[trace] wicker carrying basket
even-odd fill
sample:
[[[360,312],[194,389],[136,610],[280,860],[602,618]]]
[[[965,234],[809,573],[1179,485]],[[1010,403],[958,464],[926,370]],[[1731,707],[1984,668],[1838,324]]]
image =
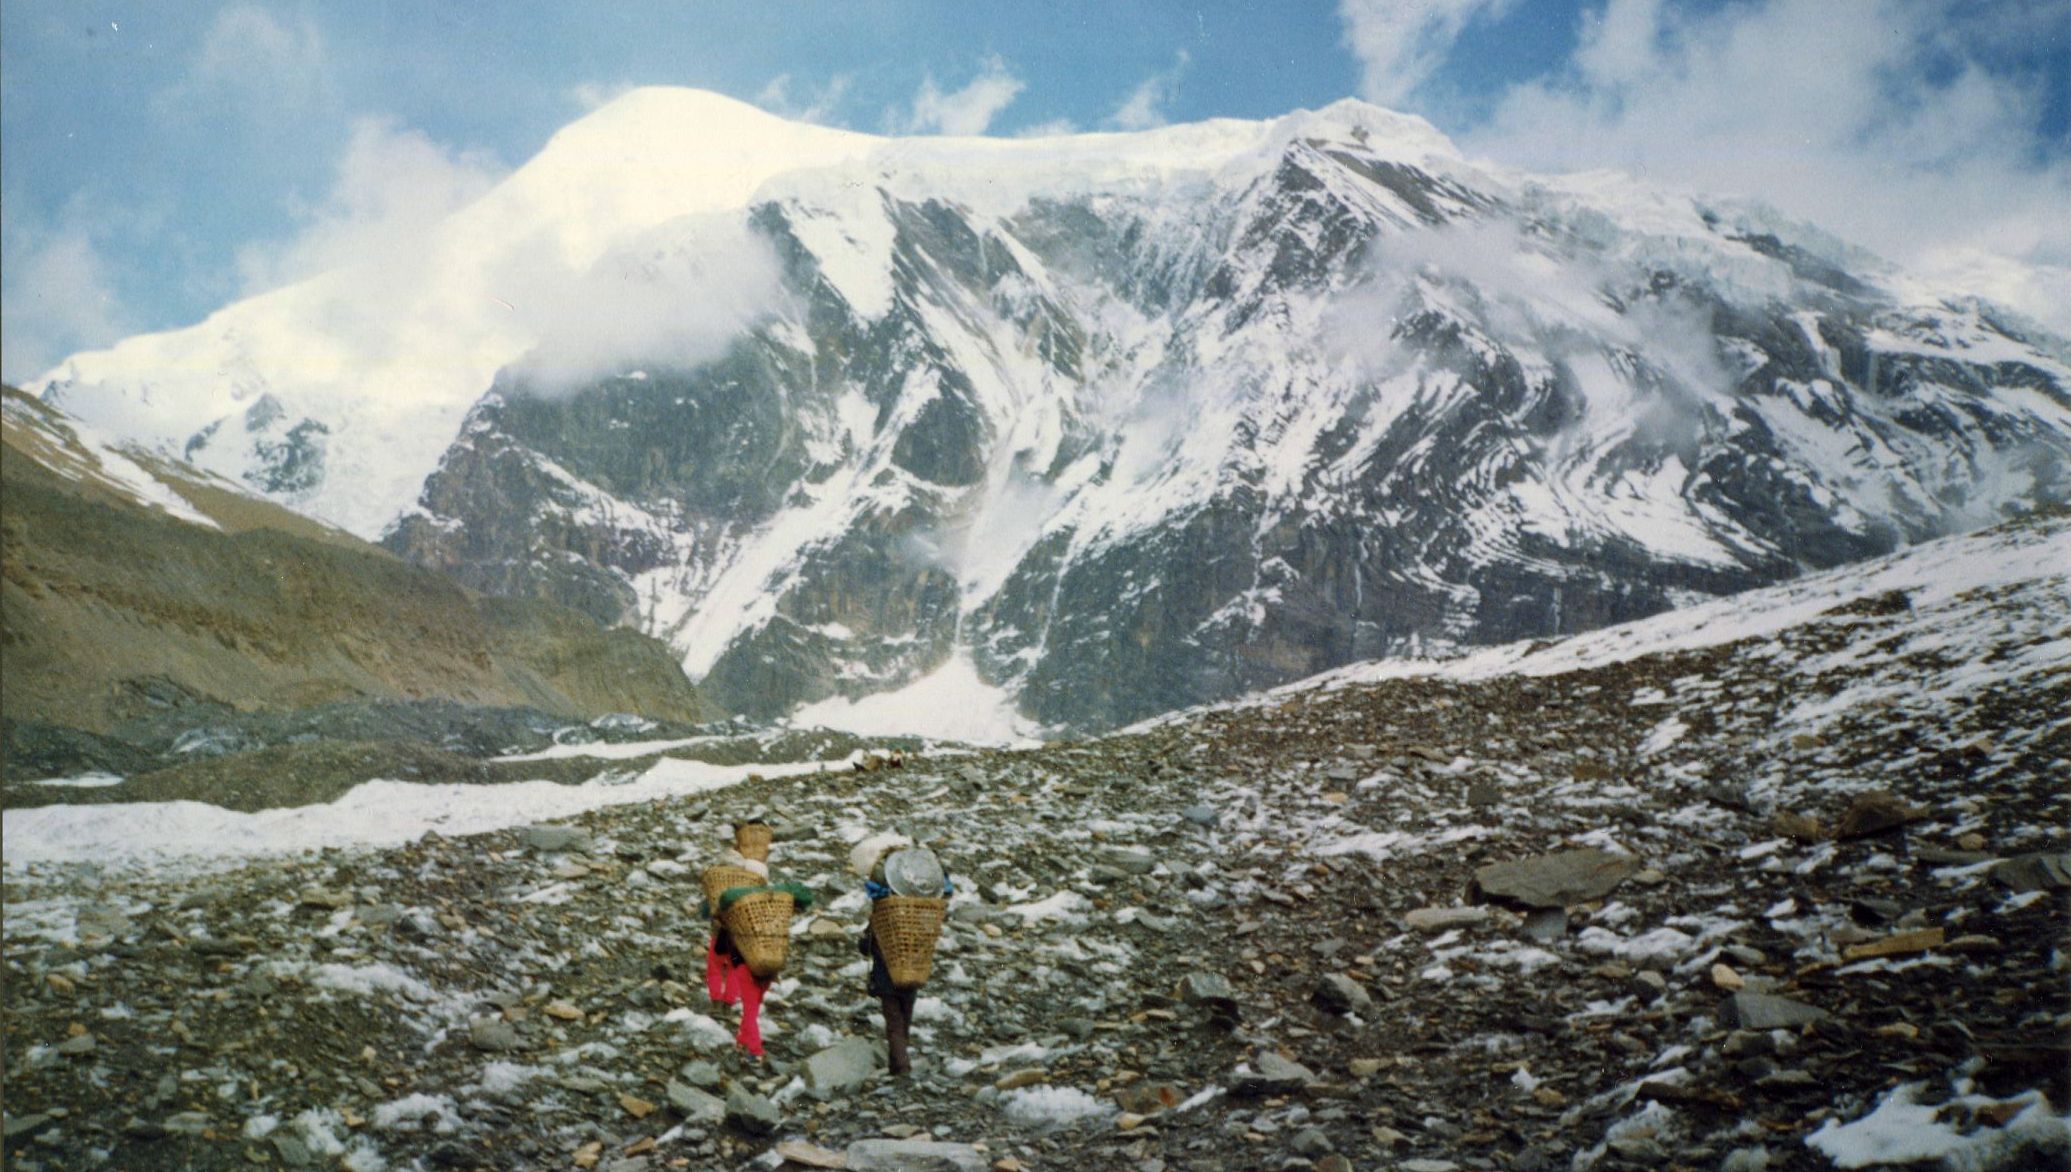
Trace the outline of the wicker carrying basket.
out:
[[[761,859],[766,859],[773,840],[773,829],[765,824],[745,824],[738,827],[735,833],[736,849],[746,857]]]
[[[764,877],[746,868],[722,864],[717,864],[706,868],[700,875],[706,899],[716,911],[721,894],[726,890],[737,887],[757,887],[765,885],[767,881]]]
[[[944,898],[890,895],[874,900],[870,917],[871,932],[883,957],[894,987],[901,989],[917,988],[928,980],[941,926],[946,914],[947,902]]]
[[[794,908],[794,897],[789,891],[767,891],[739,897],[723,913],[722,920],[733,945],[756,978],[767,979],[781,970],[787,958],[790,926]]]

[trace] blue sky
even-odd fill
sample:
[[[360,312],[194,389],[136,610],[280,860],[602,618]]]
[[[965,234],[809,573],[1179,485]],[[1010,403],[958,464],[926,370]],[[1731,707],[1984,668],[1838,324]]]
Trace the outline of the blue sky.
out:
[[[1755,195],[1903,262],[2044,315],[2071,297],[2071,0],[1705,0],[1276,0],[1254,3],[506,3],[80,3],[75,0],[10,0],[0,8],[0,367],[23,380],[70,351],[196,321],[224,303],[306,275],[378,241],[405,239],[526,160],[558,128],[631,84],[677,84],[715,89],[787,115],[879,133],[1020,133],[1132,128],[1218,116],[1264,118],[1354,95],[1426,116],[1472,154],[1537,171],[1612,166],[1678,186]]]

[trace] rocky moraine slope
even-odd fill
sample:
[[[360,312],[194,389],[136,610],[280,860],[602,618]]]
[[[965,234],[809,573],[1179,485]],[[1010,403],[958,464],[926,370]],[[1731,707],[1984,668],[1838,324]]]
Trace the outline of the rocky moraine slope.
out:
[[[8,778],[51,777],[94,767],[127,774],[162,765],[188,763],[267,743],[262,716],[361,705],[360,720],[316,718],[305,727],[278,730],[274,741],[421,739],[431,746],[482,739],[487,750],[580,720],[627,712],[680,723],[703,719],[709,710],[663,646],[631,630],[605,630],[579,613],[551,602],[481,595],[185,463],[121,442],[8,387],[0,407],[0,622],[0,718]]]
[[[9,1167],[691,1168],[1248,1169],[1857,1168],[1922,1159],[1949,1168],[2056,1168],[2070,1153],[2065,930],[2071,922],[2071,522],[2058,515],[1921,547],[1909,555],[1557,643],[1515,645],[1445,665],[1374,665],[1086,743],[909,758],[901,769],[849,767],[476,835],[229,862],[129,861],[91,848],[100,807],[8,812],[6,838],[6,1141]],[[772,818],[780,868],[828,897],[795,925],[792,960],[767,1006],[769,1059],[746,1062],[703,992],[694,876],[737,816]],[[887,1080],[853,939],[864,895],[841,869],[849,841],[892,822],[938,844],[960,885],[920,1016],[913,1080]]]

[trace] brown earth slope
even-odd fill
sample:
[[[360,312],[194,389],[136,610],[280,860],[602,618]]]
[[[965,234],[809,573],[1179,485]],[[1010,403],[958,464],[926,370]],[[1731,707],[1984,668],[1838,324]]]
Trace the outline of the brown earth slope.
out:
[[[480,597],[435,574],[406,564],[384,551],[169,461],[126,454],[220,529],[180,519],[138,497],[57,411],[8,388],[0,442],[0,706],[5,716],[103,732],[125,718],[140,681],[164,680],[199,698],[245,709],[299,707],[350,698],[445,698],[471,704],[527,706],[576,718],[626,710],[655,718],[691,721],[705,716],[701,700],[665,647],[632,631],[605,629],[558,605]]]

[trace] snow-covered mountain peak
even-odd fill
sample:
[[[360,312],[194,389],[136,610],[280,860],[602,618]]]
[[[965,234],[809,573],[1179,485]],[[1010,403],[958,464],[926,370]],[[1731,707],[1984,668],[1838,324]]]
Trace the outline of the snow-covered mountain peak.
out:
[[[1754,206],[1660,190],[1622,175],[1530,176],[1468,160],[1426,121],[1353,101],[1279,118],[1040,138],[884,138],[786,121],[716,94],[662,88],[635,90],[567,127],[506,181],[439,225],[418,249],[229,306],[199,326],[75,357],[36,389],[92,423],[159,446],[492,592],[543,594],[667,638],[724,702],[757,713],[892,690],[964,661],[1042,720],[1097,724],[1301,676],[1354,658],[1579,630],[1862,557],[2071,496],[2071,379],[2061,347],[1969,300],[1908,285],[1832,238]]]
[[[1296,111],[1270,122],[1270,143],[1281,144],[1298,138],[1337,141],[1350,139],[1377,155],[1415,163],[1462,159],[1462,154],[1452,140],[1423,117],[1400,112],[1354,98],[1345,98],[1313,111]]]
[[[698,139],[715,142],[784,133],[779,127],[804,128],[830,136],[871,137],[853,132],[790,120],[751,104],[718,92],[692,87],[652,85],[632,88],[604,102],[555,133],[539,157],[548,158],[557,150],[584,141],[632,148],[649,139]]]
[[[772,179],[788,172],[839,165],[860,158],[885,141],[872,136],[784,119],[722,95],[693,88],[645,87],[631,91],[557,132],[539,153],[459,219],[489,246],[526,231],[550,230],[567,248],[569,262],[586,266],[629,235],[681,216],[742,209]]]

